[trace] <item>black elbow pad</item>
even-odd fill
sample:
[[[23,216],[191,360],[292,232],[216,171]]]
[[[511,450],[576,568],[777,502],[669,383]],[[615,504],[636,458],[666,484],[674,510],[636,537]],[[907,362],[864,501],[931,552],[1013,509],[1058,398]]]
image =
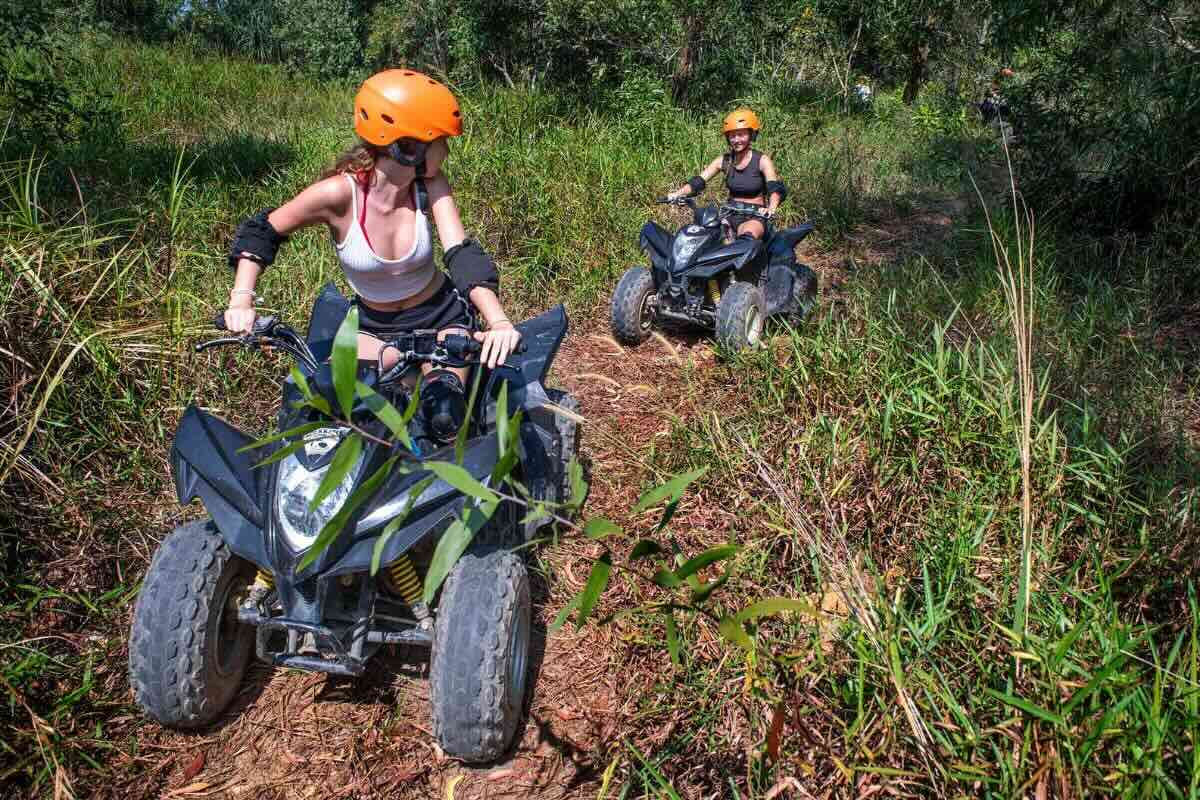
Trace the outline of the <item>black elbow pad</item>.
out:
[[[765,187],[768,194],[779,194],[779,202],[783,202],[787,195],[786,185],[781,181],[775,180],[773,181],[766,181]]]
[[[697,195],[704,191],[706,187],[706,182],[704,178],[698,175],[695,175],[688,179],[687,184],[692,190],[693,195]]]
[[[253,216],[243,221],[238,227],[231,246],[228,261],[230,268],[236,270],[239,260],[243,258],[247,258],[260,264],[264,269],[273,263],[280,245],[287,240],[286,236],[279,234],[267,217],[274,209],[263,209]]]
[[[466,299],[473,288],[481,286],[498,293],[499,285],[499,274],[493,261],[476,241],[469,239],[447,250],[444,255],[444,264],[454,286]]]

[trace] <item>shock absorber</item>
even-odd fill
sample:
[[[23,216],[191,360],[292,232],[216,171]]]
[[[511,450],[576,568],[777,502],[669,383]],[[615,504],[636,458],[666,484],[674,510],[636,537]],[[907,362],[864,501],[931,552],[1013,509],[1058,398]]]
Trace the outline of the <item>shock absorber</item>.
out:
[[[259,568],[257,570],[253,586],[256,588],[261,587],[268,591],[274,587],[274,579],[271,573]]]
[[[721,297],[721,292],[719,283],[716,278],[710,278],[707,282],[707,287],[708,297],[714,307],[719,304]]]
[[[421,628],[428,629],[431,625],[431,621],[428,608],[422,600],[422,589],[421,582],[411,561],[407,554],[403,554],[388,567],[388,574],[394,587],[412,610]]]

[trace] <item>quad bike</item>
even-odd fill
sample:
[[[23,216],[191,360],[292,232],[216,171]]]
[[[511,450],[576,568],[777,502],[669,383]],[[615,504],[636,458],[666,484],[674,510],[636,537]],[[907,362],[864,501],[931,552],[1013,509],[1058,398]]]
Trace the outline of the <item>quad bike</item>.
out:
[[[130,680],[137,702],[150,717],[172,728],[197,728],[214,721],[233,700],[251,655],[276,666],[355,677],[387,643],[430,647],[432,728],[444,751],[469,762],[495,760],[512,742],[523,712],[531,631],[530,583],[523,558],[513,548],[526,542],[546,520],[523,519],[515,503],[502,502],[448,575],[434,604],[422,603],[421,578],[441,534],[475,501],[420,467],[427,460],[455,460],[455,445],[430,446],[418,413],[409,425],[412,439],[429,445],[408,459],[409,470],[393,470],[308,568],[296,568],[323,528],[345,501],[396,450],[365,437],[361,455],[343,483],[312,511],[308,505],[349,427],[301,403],[301,388],[290,377],[284,382],[279,424],[281,432],[306,424],[302,447],[275,462],[255,468],[288,440],[243,452],[253,438],[195,405],[184,411],[170,455],[177,493],[182,504],[200,498],[209,518],[177,527],[162,541],[147,572],[134,612],[130,650]],[[579,448],[576,425],[569,415],[552,412],[546,400],[575,413],[579,405],[569,394],[541,387],[569,325],[561,305],[519,326],[523,343],[504,366],[491,370],[476,361],[480,345],[468,336],[449,336],[439,343],[435,331],[407,334],[387,343],[402,354],[399,363],[382,374],[361,367],[358,378],[403,409],[422,363],[481,370],[478,399],[468,418],[462,467],[485,485],[498,459],[497,417],[523,407],[516,473],[534,499],[565,503],[571,490],[567,466]],[[277,347],[293,356],[313,393],[338,409],[328,356],[349,304],[330,285],[316,302],[307,339],[276,318],[259,318],[252,333],[201,343],[196,350],[225,345]],[[368,409],[357,404],[349,416],[356,426],[382,441],[393,437]],[[384,528],[410,502],[408,514],[383,546],[376,575],[370,569],[373,552]],[[507,379],[509,409],[498,409],[500,379]]]
[[[767,318],[780,314],[797,324],[814,306],[818,279],[810,268],[796,260],[793,248],[814,229],[810,223],[776,232],[769,223],[763,207],[734,201],[715,206],[698,207],[692,197],[673,200],[662,198],[659,203],[685,205],[693,210],[693,219],[673,236],[652,220],[642,227],[639,244],[650,260],[650,269],[640,265],[627,270],[618,283],[611,300],[611,327],[616,339],[628,345],[645,341],[655,323],[680,323],[714,331],[719,342],[734,351],[759,345]],[[728,243],[728,217],[737,214],[760,218],[767,229],[763,239],[738,238]]]

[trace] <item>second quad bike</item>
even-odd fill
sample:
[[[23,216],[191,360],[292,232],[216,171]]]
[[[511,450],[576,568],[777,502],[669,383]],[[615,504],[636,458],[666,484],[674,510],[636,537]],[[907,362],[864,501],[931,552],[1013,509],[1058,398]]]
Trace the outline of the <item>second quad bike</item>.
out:
[[[169,728],[198,728],[213,722],[234,699],[251,656],[277,666],[355,677],[387,643],[430,647],[432,727],[443,751],[470,762],[492,761],[504,753],[515,736],[523,713],[531,635],[531,595],[522,546],[546,520],[529,519],[514,502],[502,502],[446,577],[433,604],[422,603],[421,578],[443,533],[477,502],[421,466],[434,460],[455,461],[455,445],[430,444],[417,414],[409,425],[413,447],[405,452],[405,469],[393,469],[345,519],[337,535],[306,569],[297,568],[323,528],[395,451],[393,435],[359,399],[347,417],[367,437],[344,481],[313,509],[311,502],[349,426],[297,401],[304,388],[288,377],[279,414],[279,431],[306,431],[258,449],[245,449],[253,438],[194,404],[183,413],[170,456],[179,501],[201,500],[208,517],[176,528],[159,545],[136,602],[130,646],[130,675],[136,701],[148,715]],[[465,368],[479,372],[479,398],[468,418],[461,467],[486,486],[500,456],[496,419],[522,408],[516,475],[535,499],[558,504],[570,499],[569,463],[578,453],[577,403],[567,392],[543,390],[543,382],[568,328],[561,305],[518,326],[523,343],[507,364],[492,370],[478,363],[479,344],[465,335],[439,339],[433,330],[403,335],[385,344],[401,354],[399,363],[382,374],[360,367],[359,379],[403,409],[422,363]],[[306,339],[275,317],[259,319],[250,335],[226,337],[197,345],[198,350],[223,345],[279,348],[294,357],[309,389],[333,410],[339,408],[328,359],[349,303],[330,285],[316,302]],[[408,514],[382,545],[376,574],[369,568],[382,533],[403,508]],[[490,487],[513,497],[508,484]],[[497,408],[501,396],[507,396],[509,408]]]
[[[661,199],[657,202],[687,206],[693,210],[693,219],[673,235],[652,220],[642,228],[639,243],[651,265],[630,267],[618,282],[611,301],[611,329],[618,341],[632,345],[645,341],[655,324],[678,323],[714,331],[719,342],[734,351],[759,345],[767,319],[778,314],[797,324],[814,307],[817,291],[817,277],[810,267],[797,261],[793,248],[815,229],[810,223],[778,231],[772,228],[761,206],[733,201],[716,206],[698,206],[690,196],[675,200]],[[763,240],[740,238],[729,241],[729,217],[746,214],[763,220],[766,230]]]

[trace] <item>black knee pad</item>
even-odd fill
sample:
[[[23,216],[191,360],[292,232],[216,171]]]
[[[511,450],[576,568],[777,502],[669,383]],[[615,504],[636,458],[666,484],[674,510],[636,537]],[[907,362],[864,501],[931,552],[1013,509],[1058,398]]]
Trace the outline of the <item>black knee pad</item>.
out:
[[[447,440],[453,437],[466,419],[466,401],[463,383],[455,373],[442,369],[434,369],[423,376],[420,390],[422,411],[431,433],[438,439]]]

